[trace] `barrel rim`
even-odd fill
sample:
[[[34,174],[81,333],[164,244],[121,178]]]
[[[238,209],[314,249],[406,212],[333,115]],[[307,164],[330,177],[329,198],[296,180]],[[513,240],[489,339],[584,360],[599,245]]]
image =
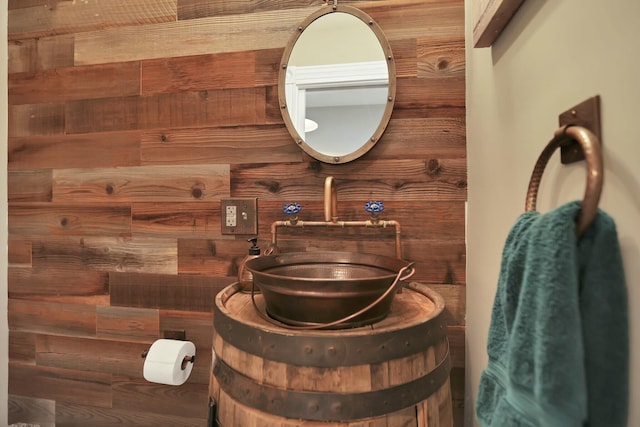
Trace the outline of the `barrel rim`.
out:
[[[264,327],[259,328],[242,322],[230,315],[225,309],[226,301],[241,290],[239,283],[233,283],[217,294],[214,309],[214,332],[227,343],[247,353],[266,359],[291,365],[332,368],[336,367],[378,363],[411,355],[427,349],[447,335],[444,307],[444,299],[436,292],[422,284],[411,282],[406,284],[404,289],[418,293],[430,299],[434,305],[433,316],[421,322],[399,329],[384,331],[364,327],[353,329],[306,331],[302,334],[294,334],[294,331],[265,322]],[[296,340],[298,345],[292,346],[292,340]]]

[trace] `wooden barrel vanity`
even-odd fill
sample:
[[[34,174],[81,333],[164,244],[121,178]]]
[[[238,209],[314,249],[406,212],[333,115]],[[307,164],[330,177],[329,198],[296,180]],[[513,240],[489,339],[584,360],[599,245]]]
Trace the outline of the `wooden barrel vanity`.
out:
[[[265,320],[257,310],[265,310],[261,294],[255,295],[255,307],[250,293],[244,293],[236,282],[217,294],[214,311],[213,363],[210,382],[210,396],[216,407],[215,415],[218,425],[225,427],[269,427],[386,426],[449,427],[453,426],[449,372],[449,346],[444,318],[444,302],[441,296],[424,285],[412,281],[396,296],[387,317],[376,323],[349,329],[331,330],[304,330]]]

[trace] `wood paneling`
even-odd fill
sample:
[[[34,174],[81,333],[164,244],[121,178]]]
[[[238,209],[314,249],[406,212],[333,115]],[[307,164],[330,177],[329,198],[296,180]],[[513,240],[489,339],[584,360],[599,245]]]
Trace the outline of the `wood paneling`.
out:
[[[113,426],[117,427],[124,426],[169,426],[192,427],[203,427],[207,419],[198,414],[192,414],[168,415],[164,413],[148,412],[141,411],[137,409],[131,410],[125,410],[114,408],[101,408],[93,406],[80,405],[76,405],[63,402],[56,402],[56,420],[59,426],[75,426],[79,427],[90,426]]]
[[[126,307],[104,306],[105,307],[97,307],[97,320],[96,324],[98,337],[103,338],[125,339],[146,342],[152,341],[160,336],[158,311],[154,309],[146,309],[130,307]]]
[[[10,220],[9,233],[17,235],[95,235],[126,236],[131,234],[131,206],[124,205],[104,206],[106,205],[80,206],[68,204],[64,205],[59,204],[13,203],[8,211]]]
[[[8,262],[10,267],[31,267],[31,260],[32,247],[31,242],[25,239],[17,238],[13,238],[8,240]]]
[[[84,0],[74,1],[66,0],[53,0],[55,1],[35,2],[34,6],[9,9],[9,38],[36,38],[53,34],[76,33],[98,28],[119,27],[124,27],[147,22],[159,22],[172,21],[176,19],[176,0],[129,0],[125,2],[119,2],[117,6],[105,2]]]
[[[10,361],[9,366],[9,390],[10,394],[53,400],[57,402],[66,402],[106,408],[112,407],[112,399],[111,374],[82,371],[75,369],[66,369],[25,365]]]
[[[104,237],[95,237],[90,236],[77,238],[71,237],[33,239],[33,266],[39,269],[81,269],[97,271],[118,272],[137,272],[171,274],[177,274],[177,239],[136,237],[130,238]]]
[[[135,166],[140,164],[140,132],[134,131],[127,132],[97,133],[71,135],[37,136],[8,138],[8,167],[12,172],[17,169],[24,170],[26,174],[31,169],[45,167],[58,169],[83,167],[88,168]]]
[[[108,64],[95,66],[58,68],[39,72],[34,75],[24,75],[14,76],[9,81],[9,89],[12,93],[11,104],[27,104],[39,102],[57,102],[76,99],[88,99],[135,95],[140,94],[140,62],[127,62],[126,63]]]
[[[207,55],[200,55],[184,57],[150,60],[142,62],[142,94],[181,92],[187,90],[206,90],[212,88],[224,88],[255,87],[255,53],[238,52]],[[202,69],[209,69],[209,73],[202,73]]]
[[[211,313],[213,308],[213,300],[218,291],[231,283],[228,279],[208,276],[188,275],[169,275],[122,273],[110,273],[110,302],[111,306],[157,308]]]
[[[72,336],[95,336],[96,330],[96,306],[81,303],[75,304],[51,302],[47,301],[33,301],[14,298],[10,298],[8,304],[8,324],[10,330],[37,332],[47,334],[60,334]]]
[[[403,258],[416,262],[415,282],[426,283],[444,297],[453,368],[451,379],[456,427],[463,425],[466,291],[465,210],[467,180],[465,114],[464,1],[456,0],[340,0],[367,12],[381,27],[391,44],[398,77],[394,112],[382,139],[363,158],[341,165],[323,164],[303,153],[289,136],[281,115],[277,87],[283,51],[301,21],[326,3],[321,0],[110,0],[9,0],[9,136],[8,143],[9,261],[8,288],[10,420],[44,425],[79,426],[159,425],[206,426],[212,339],[212,309],[217,292],[237,279],[238,266],[248,249],[247,235],[222,235],[220,199],[231,197],[258,198],[258,244],[264,251],[271,241],[271,223],[283,219],[282,205],[295,201],[302,204],[301,220],[323,220],[324,177],[335,176],[340,220],[367,220],[364,204],[372,199],[385,202],[382,217],[400,222]],[[282,251],[342,250],[395,255],[394,229],[280,228],[277,242]],[[182,334],[197,345],[197,360],[188,382],[179,388],[145,382],[141,354],[157,338]]]
[[[166,23],[141,25],[77,33],[75,41],[75,65],[82,65],[129,61],[134,60],[164,58],[276,48],[285,46],[293,31],[303,19],[317,8],[306,8],[272,10],[236,15],[220,16]]]
[[[215,165],[181,166],[156,166],[78,169],[59,169],[54,171],[53,176],[52,197],[55,202],[97,203],[156,202],[190,202],[201,200],[217,199],[228,196],[229,166],[223,164]]]
[[[154,129],[167,127],[228,126],[261,124],[265,122],[265,97],[264,88],[256,88],[191,91],[153,95],[141,97],[137,96],[72,101],[65,104],[64,126],[66,133],[80,133]],[[30,126],[24,125],[15,131],[15,136],[22,136],[41,132],[37,123]],[[27,113],[20,111],[22,117]],[[53,115],[57,110],[48,114]]]
[[[9,137],[13,137],[37,135],[55,135],[64,133],[64,105],[61,103],[44,103],[40,104],[29,104],[9,106],[9,126],[8,133]]]
[[[142,163],[146,165],[163,164],[196,164],[254,162],[260,162],[266,159],[273,162],[300,162],[303,157],[302,152],[296,145],[291,143],[291,137],[282,125],[262,125],[260,126],[238,126],[209,128],[171,129],[144,132],[142,136],[141,152],[140,156]]]

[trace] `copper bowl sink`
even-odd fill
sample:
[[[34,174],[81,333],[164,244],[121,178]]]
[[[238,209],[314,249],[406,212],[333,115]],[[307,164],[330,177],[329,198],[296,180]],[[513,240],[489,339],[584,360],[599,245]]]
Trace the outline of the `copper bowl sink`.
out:
[[[301,252],[262,256],[247,261],[246,268],[252,273],[255,287],[261,291],[266,305],[266,311],[270,317],[285,324],[299,326],[315,326],[336,329],[361,326],[379,321],[386,317],[397,289],[401,286],[401,282],[413,274],[412,263],[400,259],[371,254],[327,251],[329,252]]]

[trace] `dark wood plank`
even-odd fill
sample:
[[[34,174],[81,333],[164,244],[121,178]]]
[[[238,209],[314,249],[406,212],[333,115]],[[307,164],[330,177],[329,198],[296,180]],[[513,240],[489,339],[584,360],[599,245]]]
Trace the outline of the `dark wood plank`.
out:
[[[37,6],[44,6],[47,2],[44,0],[8,0],[8,10],[16,9],[21,8],[27,8]]]
[[[45,104],[30,104],[9,106],[9,123],[8,136],[12,137],[42,135],[51,135],[62,134],[64,131],[64,105],[61,103],[49,103]]]
[[[281,62],[284,52],[284,48],[275,48],[273,49],[264,49],[256,52],[255,79],[255,84],[259,86],[264,86],[277,85],[279,73],[281,66]]]
[[[443,159],[466,158],[466,134],[465,129],[466,123],[464,117],[437,117],[433,118],[398,119],[391,120],[384,134],[372,149],[366,155],[366,160],[401,159],[418,156],[422,158]]]
[[[190,379],[184,384],[178,387],[169,387],[165,385],[146,382],[142,379],[114,376],[113,383],[113,408],[117,410],[137,411],[141,413],[151,413],[178,416],[188,414],[189,417],[206,420],[208,415],[208,386],[203,384],[192,383]],[[145,399],[140,399],[139,396],[149,396]]]
[[[183,202],[206,201],[228,196],[229,168],[227,164],[191,166],[187,165],[76,169],[55,169],[53,176],[53,201],[69,203],[87,203],[96,202],[119,203],[142,202]]]
[[[110,302],[112,306],[133,307],[176,310],[211,313],[212,311],[214,297],[219,291],[230,283],[229,279],[222,277],[191,275],[172,275],[119,273],[111,273],[109,277],[110,289]]]
[[[14,76],[9,80],[8,97],[9,104],[35,104],[57,102],[62,102],[67,100],[121,97],[139,94],[141,89],[140,78],[141,74],[139,61],[81,67],[71,67],[51,69],[38,72],[33,75],[22,75]]]
[[[75,370],[24,365],[16,362],[9,362],[9,393],[17,395],[54,400],[58,402],[66,402],[89,405],[105,408],[112,407],[111,375],[107,374]]]
[[[9,330],[9,336],[8,355],[10,360],[27,364],[35,364],[35,342],[37,334],[36,333],[13,330]]]
[[[127,236],[131,234],[131,208],[127,205],[114,205],[110,206],[98,205],[87,205],[83,206],[45,203],[12,203],[9,208],[9,216],[10,220],[9,233],[17,235],[66,235]]]
[[[101,338],[124,339],[146,343],[149,343],[160,337],[159,329],[158,310],[150,309],[127,307],[120,307],[101,306],[96,307],[97,317],[96,326],[97,336]]]
[[[447,329],[450,347],[452,367],[459,368],[463,368],[465,365],[465,330],[463,326],[449,326]]]
[[[168,127],[187,127],[224,126],[263,124],[265,120],[265,97],[263,88],[242,88],[240,89],[224,89],[195,92],[191,91],[136,97],[109,98],[93,100],[70,101],[65,104],[65,132],[70,133],[85,133],[89,132],[163,128]],[[9,136],[16,136],[29,130],[18,129],[10,131]]]
[[[140,131],[127,131],[123,132],[101,133],[8,138],[8,166],[9,170],[43,168],[88,168],[134,166],[140,165]]]
[[[264,125],[260,126],[241,126],[206,128],[168,129],[144,132],[142,136],[141,157],[142,163],[146,165],[163,164],[198,164],[252,162],[262,162],[267,159],[271,162],[298,162],[302,160],[302,150],[294,143],[284,125]]]
[[[107,237],[43,237],[33,241],[33,262],[34,268],[42,269],[55,268],[67,270],[81,269],[93,271],[112,272],[133,272],[171,274],[177,274],[177,246],[176,239],[168,238],[151,238],[139,237],[129,238]]]
[[[24,170],[12,170],[8,171],[8,202],[47,202],[51,201],[52,187],[52,169],[26,169]]]
[[[95,336],[96,330],[96,307],[84,304],[73,304],[39,301],[30,301],[10,298],[8,302],[8,322],[10,330],[32,332],[78,336]]]
[[[132,230],[135,236],[165,236],[197,238],[212,237],[221,237],[220,216],[220,201],[208,201],[200,203],[182,203],[178,204],[156,203],[135,203],[132,207]]]
[[[93,406],[56,402],[56,420],[58,425],[79,427],[92,426],[97,426],[104,427],[113,426],[117,427],[124,426],[169,426],[192,427],[201,427],[205,425],[207,421],[206,417],[201,418],[193,417],[189,414],[184,414],[172,416],[160,413],[144,412],[137,410],[124,410],[109,408],[98,408]]]
[[[142,95],[161,93],[181,92],[187,90],[199,91],[200,90],[251,87],[255,86],[255,52],[234,52],[228,53],[157,59],[142,61]]]
[[[36,61],[36,71],[41,70],[45,70],[73,66],[74,64],[74,47],[75,39],[73,34],[66,34],[58,36],[37,38],[37,43],[38,53]]]
[[[397,112],[401,114],[403,110],[415,108],[417,105],[421,108],[435,108],[464,107],[465,101],[465,80],[463,76],[454,76],[443,78],[397,78],[396,99],[394,106],[394,116]],[[401,115],[397,118],[405,118]]]
[[[38,39],[13,40],[9,42],[8,74],[11,74],[11,79],[18,77],[24,77],[16,74],[24,73],[32,76],[38,71],[73,66],[74,62],[74,48],[73,50],[74,39],[73,35],[62,35],[64,36],[45,37]]]
[[[208,275],[225,276],[232,280],[237,278],[238,266],[247,253],[250,245],[244,237],[238,240],[220,239],[178,239],[178,264],[179,272],[183,274],[199,274]]]
[[[93,372],[98,372],[135,377],[142,377],[144,360],[141,356],[143,352],[149,348],[151,342],[141,343],[104,339],[69,337],[50,335],[38,335],[35,340],[37,365]]]
[[[41,269],[33,269],[10,267],[8,273],[8,294],[10,298],[19,299],[46,301],[62,303],[80,303],[90,305],[108,305],[109,286],[107,273],[102,272],[70,269],[65,271],[53,268]]]
[[[26,40],[21,40],[9,41],[8,46],[8,58],[7,71],[9,74],[20,73],[34,73],[36,69],[37,57],[37,42],[33,39],[28,39]]]

